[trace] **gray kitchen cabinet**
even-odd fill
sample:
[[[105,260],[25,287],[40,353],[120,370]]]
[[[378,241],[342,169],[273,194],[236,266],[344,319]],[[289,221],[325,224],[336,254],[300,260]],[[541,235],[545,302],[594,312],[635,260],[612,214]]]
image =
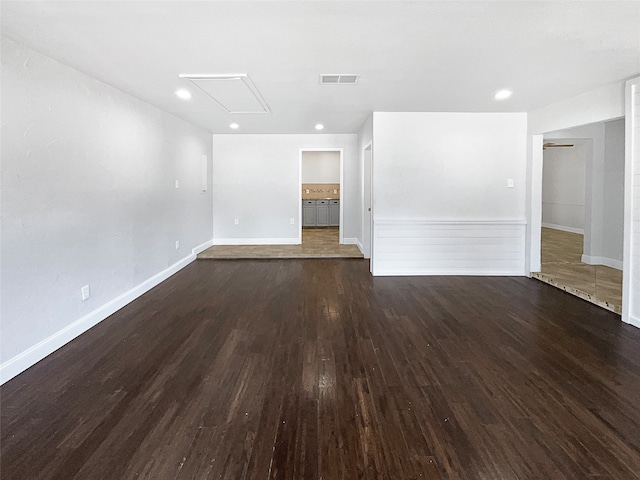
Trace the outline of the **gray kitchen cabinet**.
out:
[[[303,226],[317,226],[317,213],[316,200],[302,200],[302,206]]]
[[[339,226],[340,222],[340,200],[318,199],[320,200],[302,200],[302,227],[321,226]]]
[[[329,226],[340,226],[340,200],[329,200]]]
[[[317,226],[329,226],[329,200],[317,200],[316,205],[317,203]]]

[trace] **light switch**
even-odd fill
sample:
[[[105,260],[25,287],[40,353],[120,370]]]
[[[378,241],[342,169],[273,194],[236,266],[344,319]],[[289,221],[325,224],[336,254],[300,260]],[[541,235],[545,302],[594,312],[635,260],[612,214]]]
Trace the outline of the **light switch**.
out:
[[[510,178],[507,181],[507,187],[510,188],[514,188],[514,180]]]
[[[178,189],[179,187],[179,181],[177,180],[175,180],[175,188]]]
[[[90,286],[88,285],[86,285],[81,288],[81,293],[82,301],[85,301],[90,298],[91,295],[90,290]]]

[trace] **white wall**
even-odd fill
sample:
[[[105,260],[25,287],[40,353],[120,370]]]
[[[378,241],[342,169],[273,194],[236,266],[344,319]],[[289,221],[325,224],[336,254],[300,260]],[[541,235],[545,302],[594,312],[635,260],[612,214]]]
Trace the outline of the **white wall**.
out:
[[[409,274],[524,274],[525,220],[526,114],[506,114],[482,113],[375,113],[373,119],[374,157],[374,239],[373,254],[375,275]],[[508,188],[508,178],[513,180],[515,188]]]
[[[530,134],[538,134],[585,125],[622,117],[625,115],[625,83],[623,81],[613,83],[556,103],[528,112],[528,130]]]
[[[302,153],[302,183],[329,183],[340,184],[340,153],[335,151],[309,151]]]
[[[211,239],[212,189],[205,193],[200,188],[202,154],[211,158],[210,134],[82,73],[2,37],[2,143],[2,242],[1,357],[4,382],[102,319],[194,258],[192,250]],[[90,285],[92,297],[83,303],[80,291],[83,285]],[[174,189],[174,180],[180,180],[180,189]],[[176,250],[174,241],[180,240],[180,250]]]
[[[554,140],[554,143],[573,143],[574,147],[549,147],[543,153],[542,216],[542,225],[548,227],[576,233],[583,233],[584,229],[585,201],[585,167],[587,152],[587,147],[584,143],[575,141],[571,139]]]
[[[357,134],[265,135],[241,135],[213,135],[213,173],[214,207],[213,216],[214,240],[215,244],[270,243],[299,243],[300,228],[299,224],[301,205],[300,149],[343,148],[343,182],[341,192],[341,201],[343,212],[342,226],[345,242],[355,243],[359,229],[359,180],[357,142]],[[290,223],[291,218],[295,218],[295,225]],[[239,225],[233,224],[237,217]]]
[[[605,123],[605,160],[603,176],[603,202],[602,257],[616,260],[620,262],[617,268],[621,268],[623,257],[624,217],[624,183],[625,161],[625,120],[621,119]]]

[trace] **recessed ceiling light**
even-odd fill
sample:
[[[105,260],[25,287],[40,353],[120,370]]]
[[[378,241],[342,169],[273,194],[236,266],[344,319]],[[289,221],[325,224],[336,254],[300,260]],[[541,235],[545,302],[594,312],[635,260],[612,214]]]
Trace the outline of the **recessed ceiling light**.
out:
[[[191,99],[192,95],[191,94],[188,90],[184,89],[180,89],[175,92],[175,93],[180,99],[187,100]]]
[[[239,124],[235,123],[232,123],[228,126],[232,129],[237,129],[239,128]]]
[[[494,95],[494,99],[499,100],[503,100],[509,98],[512,94],[513,92],[509,90],[505,89],[499,91]]]
[[[316,130],[322,130],[324,129],[324,125],[322,124],[316,124],[315,127]]]

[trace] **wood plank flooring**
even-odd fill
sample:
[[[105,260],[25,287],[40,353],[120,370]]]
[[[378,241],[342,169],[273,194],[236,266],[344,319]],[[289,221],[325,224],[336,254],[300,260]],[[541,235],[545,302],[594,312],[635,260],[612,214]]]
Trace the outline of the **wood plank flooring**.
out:
[[[547,228],[542,228],[541,247],[541,272],[532,273],[533,277],[616,313],[621,314],[622,296],[622,271],[602,265],[589,265],[581,262],[583,247],[583,235]]]
[[[366,260],[261,260],[197,261],[1,388],[1,476],[2,480],[75,479],[261,479],[358,479],[631,480],[640,478],[640,330],[620,322],[618,316],[535,280],[522,277],[370,277]]]
[[[363,258],[363,254],[355,244],[339,244],[339,227],[304,227],[302,231],[302,245],[218,245],[210,247],[198,255],[198,259],[242,259],[265,258]]]

